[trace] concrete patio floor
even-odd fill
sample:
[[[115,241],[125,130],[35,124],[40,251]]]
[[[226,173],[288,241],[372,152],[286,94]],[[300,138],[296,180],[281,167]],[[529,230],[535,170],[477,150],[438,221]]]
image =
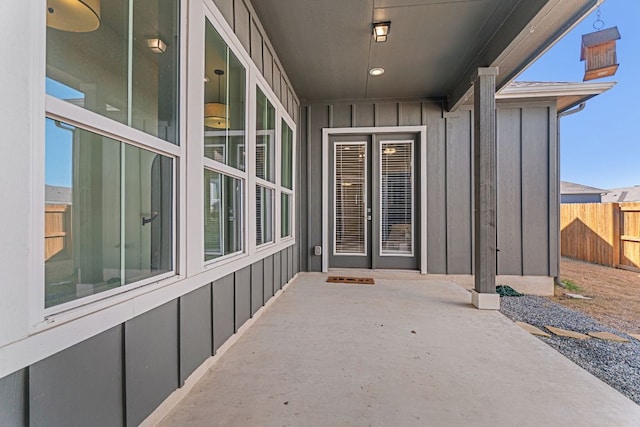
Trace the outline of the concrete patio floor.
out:
[[[376,285],[327,284],[327,274],[301,273],[284,292],[226,352],[162,422],[163,426],[535,426],[640,426],[640,407],[495,311],[480,311],[471,306],[469,292],[457,284],[443,280],[427,279],[419,274],[398,272],[350,272],[351,276],[358,274],[376,277]]]

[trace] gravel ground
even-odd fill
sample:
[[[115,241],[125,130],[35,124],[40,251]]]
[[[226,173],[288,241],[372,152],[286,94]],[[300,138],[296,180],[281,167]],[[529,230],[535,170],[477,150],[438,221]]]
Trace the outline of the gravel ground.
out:
[[[640,342],[613,328],[604,325],[585,314],[563,306],[544,297],[527,295],[522,297],[502,297],[500,311],[514,321],[523,321],[544,330],[545,325],[553,326],[583,333],[601,331],[607,331],[629,339],[630,343],[621,343],[593,338],[588,340],[581,340],[556,336],[552,334],[551,338],[538,337],[578,365],[625,395],[640,405]]]

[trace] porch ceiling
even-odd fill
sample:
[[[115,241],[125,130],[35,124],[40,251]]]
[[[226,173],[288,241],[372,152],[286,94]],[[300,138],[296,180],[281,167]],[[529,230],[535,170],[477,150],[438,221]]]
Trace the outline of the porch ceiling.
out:
[[[527,65],[554,41],[594,7],[598,0],[292,0],[258,0],[253,4],[300,99],[304,102],[332,100],[357,100],[391,98],[446,98],[450,107],[457,107],[468,94],[471,76],[478,66],[500,66],[498,89],[509,82]],[[371,34],[371,24],[378,21],[392,21],[387,43],[374,43]],[[373,67],[385,68],[383,76],[371,77],[367,71]]]

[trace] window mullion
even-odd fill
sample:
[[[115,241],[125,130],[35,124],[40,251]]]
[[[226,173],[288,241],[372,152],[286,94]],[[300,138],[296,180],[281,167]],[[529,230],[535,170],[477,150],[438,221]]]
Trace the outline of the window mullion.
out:
[[[282,142],[282,123],[281,108],[276,109],[276,133],[275,156],[275,178],[277,191],[275,193],[275,219],[276,217],[274,232],[275,232],[274,241],[278,244],[281,240],[281,196],[280,192],[281,180],[281,158],[282,150],[281,152]]]
[[[248,118],[246,160],[247,182],[246,201],[247,199],[247,214],[245,223],[246,227],[246,234],[247,248],[250,255],[255,253],[256,249],[257,231],[256,180],[256,126],[257,119],[256,96],[256,86],[255,71],[249,72],[249,81],[247,93],[248,96],[245,104],[248,108],[247,117]]]

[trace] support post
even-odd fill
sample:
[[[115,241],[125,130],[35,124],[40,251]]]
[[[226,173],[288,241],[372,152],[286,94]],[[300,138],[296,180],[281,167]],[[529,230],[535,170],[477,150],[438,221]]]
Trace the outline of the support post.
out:
[[[496,262],[497,257],[496,246],[496,186],[497,182],[496,165],[496,121],[495,82],[498,71],[498,67],[483,67],[478,69],[472,80],[474,87],[474,193],[475,211],[474,215],[475,231],[475,285],[472,294],[472,304],[480,309],[499,309],[500,303],[499,295],[495,292]]]

